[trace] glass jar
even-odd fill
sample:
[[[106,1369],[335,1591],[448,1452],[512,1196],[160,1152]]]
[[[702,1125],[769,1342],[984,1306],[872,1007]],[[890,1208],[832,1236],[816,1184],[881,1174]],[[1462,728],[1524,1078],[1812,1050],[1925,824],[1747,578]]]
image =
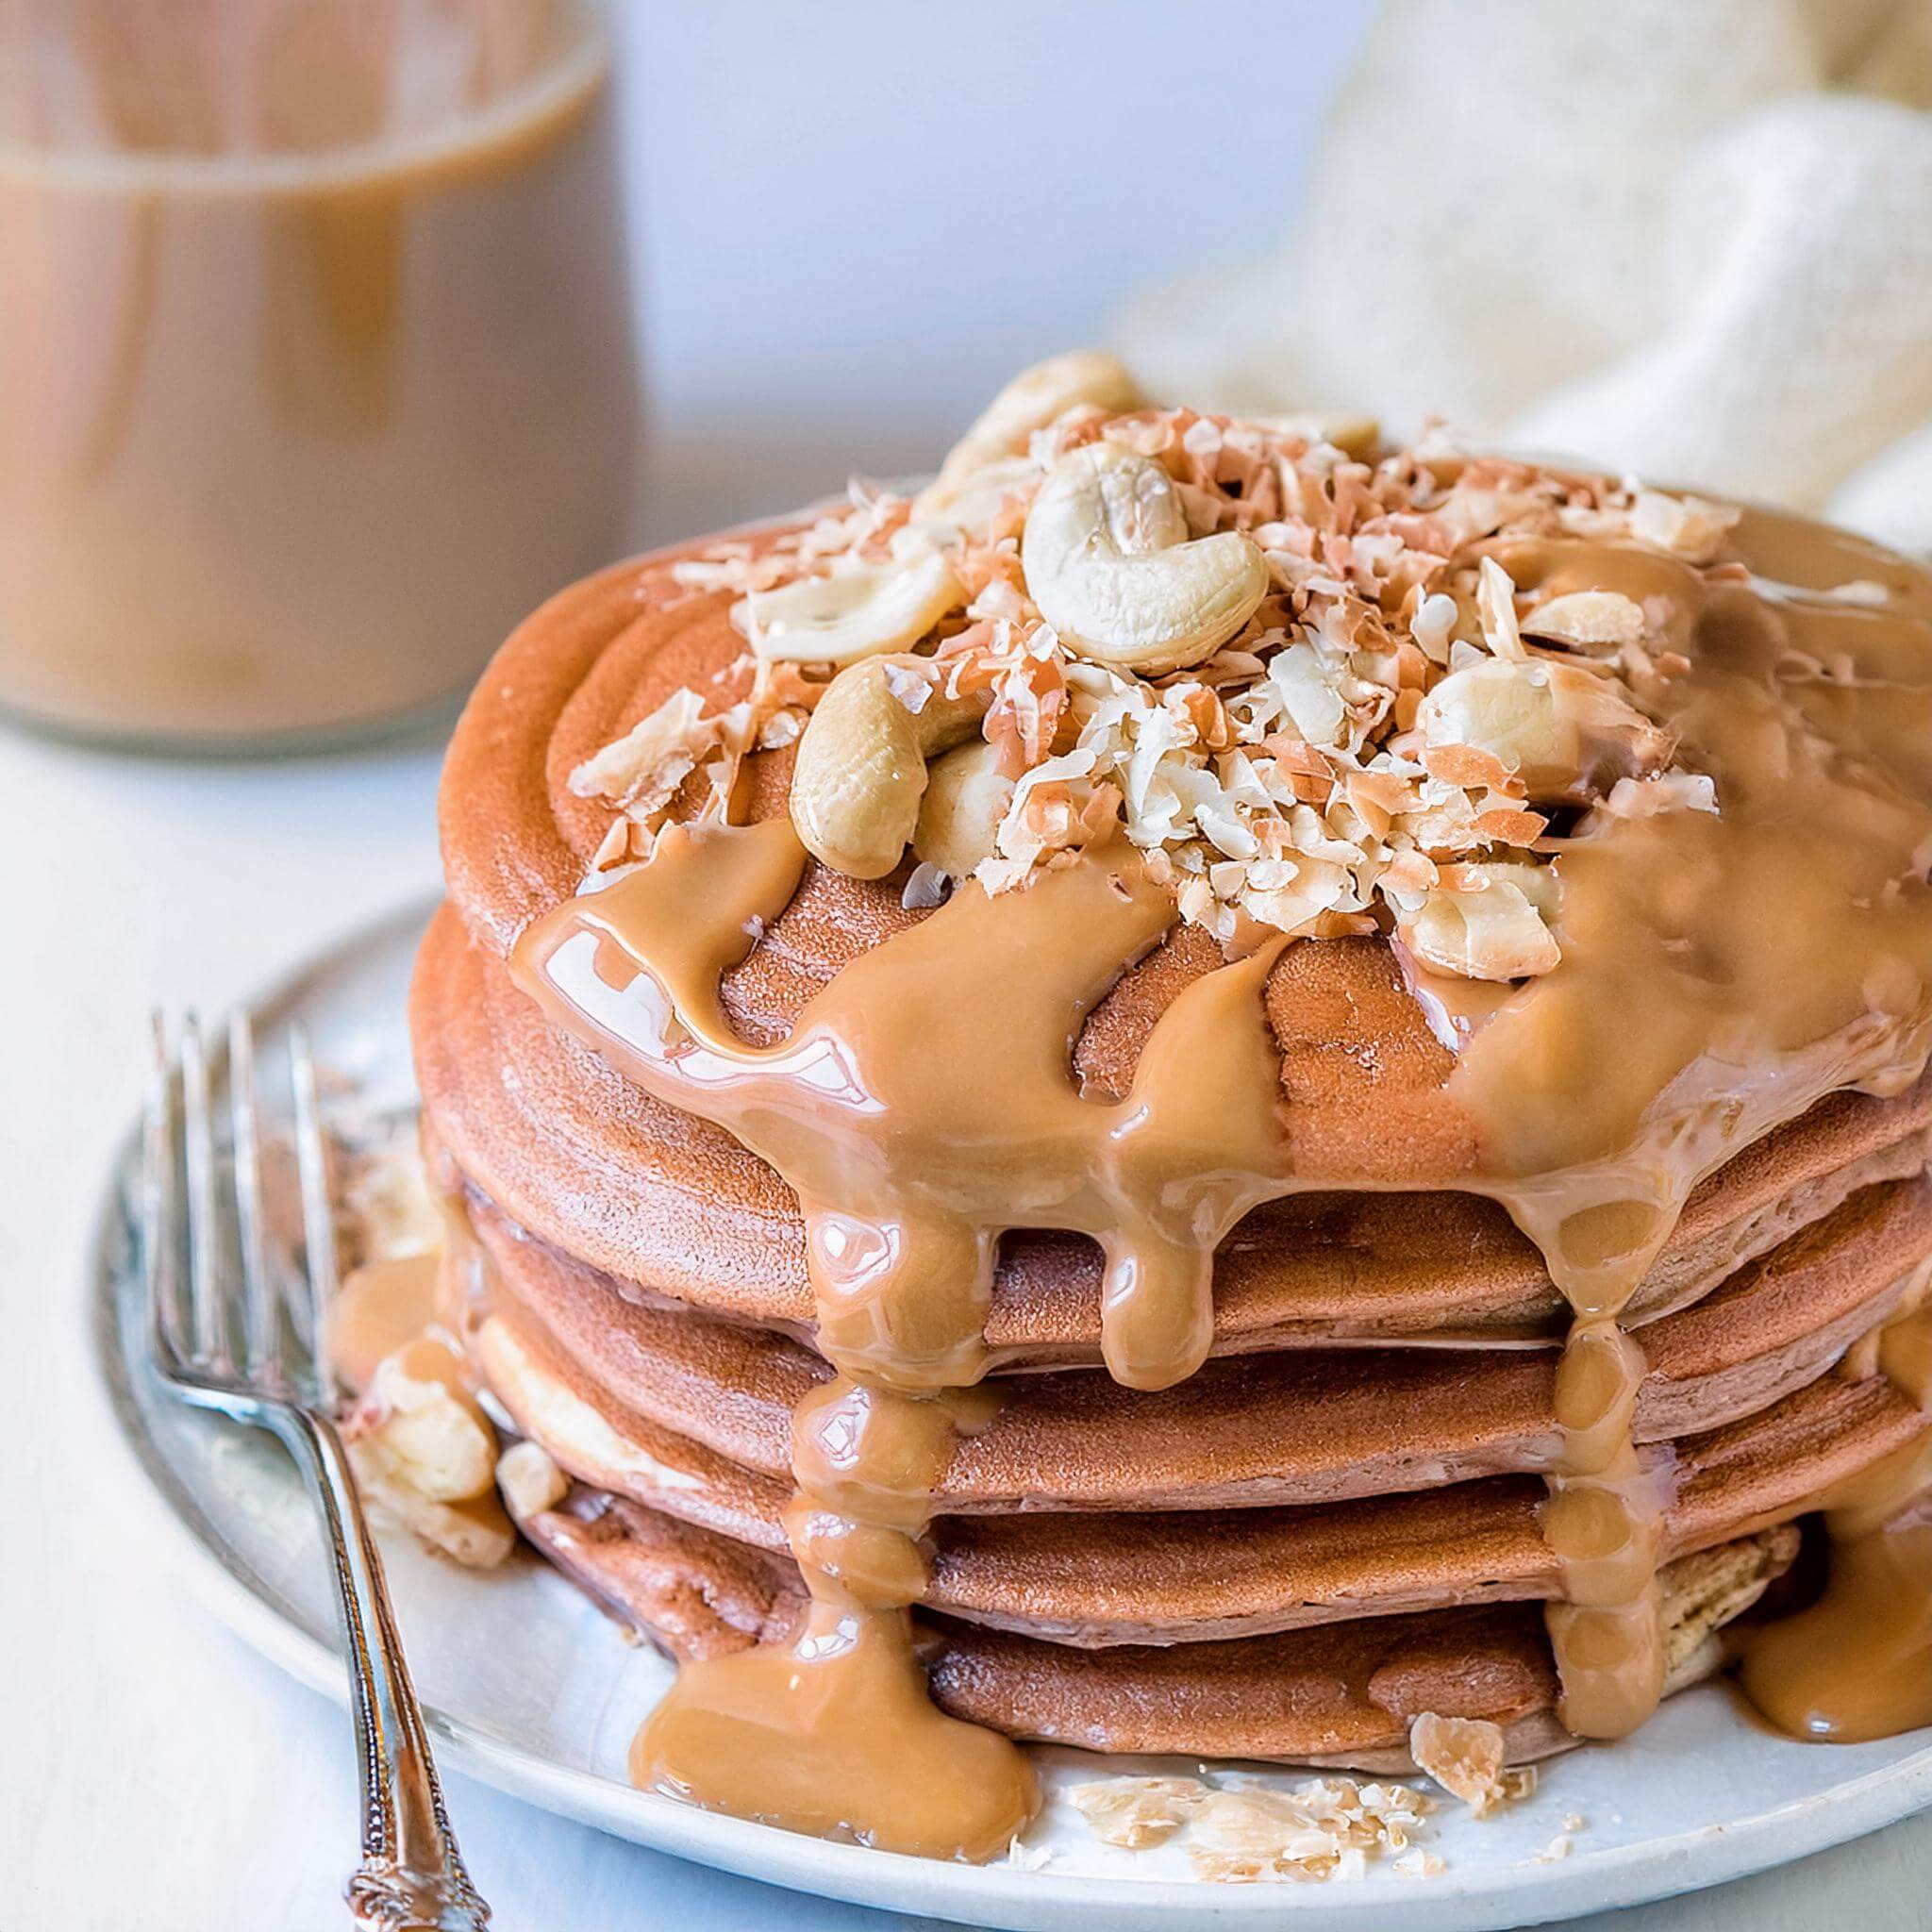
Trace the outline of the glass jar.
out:
[[[11,0],[0,9],[0,710],[58,731],[139,746],[256,752],[364,737],[453,704],[511,625],[551,591],[621,553],[630,533],[637,449],[637,378],[604,21],[586,0]]]

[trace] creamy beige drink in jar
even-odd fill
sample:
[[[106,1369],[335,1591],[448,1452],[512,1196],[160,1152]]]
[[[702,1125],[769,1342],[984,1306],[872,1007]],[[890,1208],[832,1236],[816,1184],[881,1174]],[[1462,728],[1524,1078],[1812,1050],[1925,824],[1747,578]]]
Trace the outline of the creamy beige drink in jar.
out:
[[[627,534],[636,439],[636,381],[603,24],[586,0],[0,0],[0,710],[61,730],[125,741],[238,750],[328,741],[375,729],[459,696],[509,626],[558,585],[621,553]]]

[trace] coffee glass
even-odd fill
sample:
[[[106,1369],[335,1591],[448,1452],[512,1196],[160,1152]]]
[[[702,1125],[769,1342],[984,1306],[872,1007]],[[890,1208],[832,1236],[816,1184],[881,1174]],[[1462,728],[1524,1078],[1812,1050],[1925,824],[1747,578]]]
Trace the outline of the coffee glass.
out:
[[[622,552],[631,532],[637,458],[637,375],[605,19],[591,0],[0,0],[0,712],[66,734],[144,747],[247,752],[341,743],[447,711],[511,625],[550,592]]]

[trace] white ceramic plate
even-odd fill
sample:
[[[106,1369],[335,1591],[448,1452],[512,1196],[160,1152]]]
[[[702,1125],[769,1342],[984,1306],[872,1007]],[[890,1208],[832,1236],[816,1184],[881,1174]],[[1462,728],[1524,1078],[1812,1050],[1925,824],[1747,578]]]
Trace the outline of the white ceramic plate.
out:
[[[1422,1881],[1374,1865],[1359,1882],[1233,1887],[1194,1881],[1178,1844],[1135,1854],[1100,1847],[1058,1794],[1028,1839],[1050,1855],[1042,1869],[943,1865],[810,1839],[705,1812],[630,1788],[623,1770],[628,1739],[669,1678],[669,1666],[649,1650],[630,1647],[582,1596],[533,1558],[490,1574],[462,1573],[400,1538],[388,1546],[390,1572],[414,1670],[444,1760],[536,1804],[644,1843],[771,1882],[846,1900],[986,1926],[1119,1932],[1288,1919],[1303,1931],[1402,1925],[1413,1932],[1514,1926],[1646,1900],[1757,1871],[1869,1831],[1932,1804],[1932,1732],[1855,1748],[1807,1747],[1780,1741],[1751,1726],[1714,1686],[1677,1698],[1635,1740],[1557,1759],[1528,1804],[1479,1824],[1446,1803],[1427,1841],[1447,1869]],[[247,1640],[299,1678],[340,1698],[344,1689],[311,1512],[290,1466],[271,1441],[166,1401],[144,1367],[127,1207],[134,1141],[130,1135],[100,1213],[90,1312],[96,1362],[120,1432],[214,1609]],[[324,1064],[349,1075],[372,1108],[403,1108],[413,1097],[403,1014],[408,964],[427,909],[419,907],[343,943],[257,1003],[258,1032],[269,1061],[290,1019],[306,1020]],[[1197,1772],[1193,1763],[1106,1760],[1058,1749],[1039,1754],[1050,1790],[1124,1769]],[[1584,1819],[1565,1857],[1546,1856],[1569,1814]]]

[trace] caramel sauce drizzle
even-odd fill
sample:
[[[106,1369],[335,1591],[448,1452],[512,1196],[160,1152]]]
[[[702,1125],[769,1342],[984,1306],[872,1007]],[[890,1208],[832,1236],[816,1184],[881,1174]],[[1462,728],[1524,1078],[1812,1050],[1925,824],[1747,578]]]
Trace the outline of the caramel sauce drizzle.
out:
[[[1281,1132],[1279,1062],[1260,996],[1280,944],[1196,980],[1160,1018],[1123,1101],[1084,1098],[1072,1074],[1072,1047],[1091,1007],[1177,917],[1124,843],[1099,849],[995,901],[970,885],[924,921],[845,966],[778,1046],[748,1047],[724,1020],[717,985],[794,892],[804,855],[784,820],[669,828],[651,857],[536,922],[515,948],[513,975],[548,1015],[655,1096],[722,1125],[780,1172],[800,1197],[823,1352],[840,1374],[796,1419],[790,1535],[810,1598],[791,1644],[690,1667],[637,1740],[633,1774],[718,1807],[907,1850],[984,1858],[1029,1816],[1038,1795],[1015,1748],[934,1711],[921,1688],[908,1612],[926,1581],[921,1539],[968,1389],[981,1377],[997,1241],[1008,1227],[1068,1228],[1103,1248],[1102,1340],[1108,1369],[1126,1386],[1158,1390],[1191,1374],[1211,1345],[1213,1250],[1250,1208],[1297,1188],[1369,1185],[1360,1176],[1291,1173]],[[1564,1590],[1548,1612],[1565,1724],[1579,1737],[1621,1737],[1654,1709],[1664,1681],[1657,1576],[1662,1476],[1634,1447],[1629,1424],[1645,1362],[1621,1319],[1697,1183],[1741,1147],[1838,1089],[1897,1093],[1924,1069],[1932,1008],[1932,580],[1851,538],[1756,511],[1735,532],[1732,562],[1707,573],[1640,547],[1565,541],[1503,544],[1502,562],[1533,596],[1607,587],[1637,599],[1686,661],[1639,686],[1641,698],[1716,783],[1722,811],[1609,821],[1559,851],[1561,966],[1457,1021],[1452,1089],[1479,1131],[1474,1170],[1435,1180],[1495,1197],[1540,1249],[1574,1314],[1557,1377],[1561,1445],[1543,1521]],[[1824,594],[1854,577],[1885,585],[1883,607]],[[1862,1563],[1893,1573],[1908,1547],[1890,1538]]]

